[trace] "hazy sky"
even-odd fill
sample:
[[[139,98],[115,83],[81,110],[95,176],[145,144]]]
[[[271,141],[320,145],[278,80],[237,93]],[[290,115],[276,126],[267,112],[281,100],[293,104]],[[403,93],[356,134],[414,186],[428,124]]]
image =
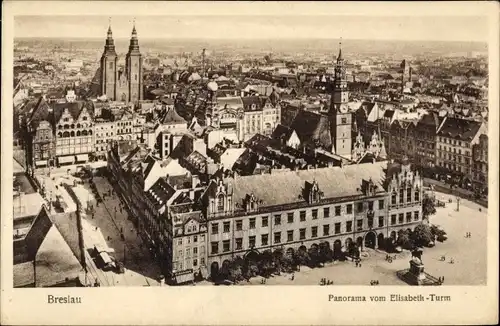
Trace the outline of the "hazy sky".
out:
[[[136,16],[136,27],[140,38],[187,38],[230,39],[241,38],[245,39],[282,38],[320,38],[325,39],[342,37],[346,39],[408,40],[488,41],[488,21],[486,17],[476,16],[411,16],[405,17],[313,15],[303,16],[284,15],[258,16],[247,15],[235,16],[224,15],[216,16],[185,16],[175,15],[171,16]],[[14,23],[15,37],[70,37],[105,38],[109,20],[109,16],[16,16]],[[114,38],[130,38],[134,16],[111,16],[111,22]]]

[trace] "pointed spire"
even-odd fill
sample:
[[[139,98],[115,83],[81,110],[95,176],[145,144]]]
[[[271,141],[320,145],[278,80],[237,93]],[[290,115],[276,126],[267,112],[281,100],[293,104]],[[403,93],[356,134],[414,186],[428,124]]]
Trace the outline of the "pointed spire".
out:
[[[338,56],[337,61],[342,60],[342,38],[341,36],[339,43],[339,52]]]
[[[111,21],[111,17],[109,17],[109,21],[108,30],[107,32],[108,38],[112,37]]]
[[[132,37],[137,37],[137,33],[135,23],[135,18],[134,16],[133,23]]]

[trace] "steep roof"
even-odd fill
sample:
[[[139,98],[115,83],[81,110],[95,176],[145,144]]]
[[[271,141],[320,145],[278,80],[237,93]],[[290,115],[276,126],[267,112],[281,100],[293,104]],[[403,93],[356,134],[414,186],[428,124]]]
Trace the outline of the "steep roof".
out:
[[[313,145],[319,143],[324,149],[331,149],[332,145],[332,142],[328,117],[317,113],[301,110],[292,122],[291,129],[295,130],[302,143]]]
[[[176,111],[175,108],[170,108],[172,109],[169,109],[161,121],[162,124],[170,125],[173,124],[179,124],[183,123],[187,124],[186,120],[179,115]]]
[[[302,194],[306,182],[313,182],[315,179],[318,184],[320,191],[324,192],[324,198],[333,198],[362,195],[361,189],[362,181],[371,179],[382,191],[385,178],[385,169],[388,162],[376,162],[371,164],[351,165],[343,167],[321,168],[317,169],[282,172],[274,174],[258,175],[239,177],[230,180],[234,186],[233,202],[241,204],[248,194],[254,194],[257,200],[262,200],[261,207],[289,204],[304,201],[298,197]]]
[[[438,136],[442,136],[450,138],[454,138],[459,140],[470,141],[476,136],[480,129],[482,125],[482,123],[478,121],[461,119],[452,117],[447,118],[438,132]]]
[[[292,129],[288,127],[281,124],[278,124],[273,132],[271,136],[271,138],[276,139],[284,139],[288,140],[291,135],[292,135],[293,131]]]
[[[53,110],[54,118],[54,123],[57,123],[60,119],[65,109],[67,108],[73,119],[77,119],[81,112],[84,107],[88,110],[90,114],[93,114],[93,106],[92,102],[76,101],[77,102],[59,103],[55,102],[50,104]]]
[[[47,102],[41,97],[36,103],[32,102],[28,102],[26,110],[30,109],[29,113],[31,113],[29,120],[29,122],[33,128],[37,128],[41,121],[45,121],[52,122],[53,116],[51,112],[50,113],[50,108]]]
[[[245,111],[258,111],[262,109],[262,104],[261,100],[259,96],[248,96],[246,97],[242,97],[241,99],[243,103],[243,107]]]

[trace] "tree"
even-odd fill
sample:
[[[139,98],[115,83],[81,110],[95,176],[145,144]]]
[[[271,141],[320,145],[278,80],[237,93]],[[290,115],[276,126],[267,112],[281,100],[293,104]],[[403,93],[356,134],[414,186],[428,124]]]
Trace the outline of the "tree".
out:
[[[331,248],[330,249],[330,244],[327,242],[321,242],[319,246],[319,257],[320,263],[324,263],[333,259],[333,252]]]
[[[309,262],[310,258],[308,253],[305,247],[301,247],[295,252],[294,259],[296,265],[307,265]]]
[[[412,238],[412,233],[411,231],[407,229],[408,230],[400,230],[398,233],[397,245],[401,246],[403,249],[407,249],[410,250],[414,248],[415,244]]]
[[[271,274],[273,270],[274,266],[273,261],[274,258],[272,253],[270,250],[266,250],[262,253],[259,267],[260,273],[265,276],[267,276]]]
[[[432,233],[431,228],[429,225],[420,223],[422,224],[417,225],[411,235],[412,240],[413,240],[415,245],[418,246],[424,246],[429,244],[429,242],[433,241],[434,237]]]
[[[315,267],[319,265],[320,263],[319,246],[315,244],[314,244],[309,248],[308,252],[309,256],[310,257],[309,262],[312,267]]]
[[[436,213],[435,202],[435,198],[431,197],[427,194],[425,194],[422,201],[422,209],[423,217],[424,219],[428,219],[430,215],[432,215]]]

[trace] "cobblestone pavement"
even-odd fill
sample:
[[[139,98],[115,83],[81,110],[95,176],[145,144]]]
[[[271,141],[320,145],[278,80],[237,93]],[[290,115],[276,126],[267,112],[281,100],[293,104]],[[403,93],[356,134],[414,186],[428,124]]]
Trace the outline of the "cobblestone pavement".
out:
[[[128,214],[117,196],[112,194],[112,187],[105,178],[99,177],[94,177],[94,182],[102,198],[104,194],[104,201],[94,208],[94,214],[88,214],[86,218],[89,223],[94,227],[98,226],[98,230],[106,244],[115,251],[113,255],[117,261],[123,262],[126,269],[126,273],[112,275],[115,279],[115,285],[127,285],[158,286],[159,284],[157,280],[160,274],[159,268],[152,258],[146,247],[142,245],[142,240],[135,231],[133,224],[128,218]],[[84,184],[90,189],[88,183]],[[123,232],[123,240],[121,235]]]

